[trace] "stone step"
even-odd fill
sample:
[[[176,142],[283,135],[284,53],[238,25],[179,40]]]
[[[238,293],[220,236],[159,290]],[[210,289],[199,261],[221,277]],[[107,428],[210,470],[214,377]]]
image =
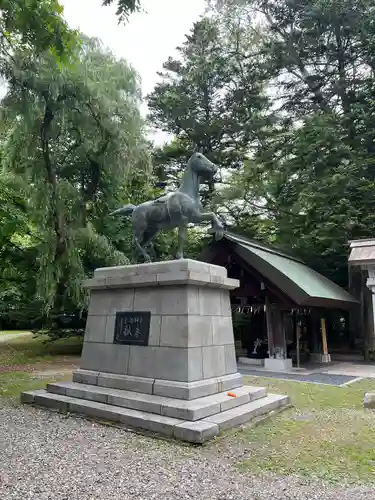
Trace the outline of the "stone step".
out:
[[[290,404],[290,398],[287,396],[275,394],[269,394],[265,397],[251,402],[235,408],[230,409],[221,413],[207,417],[202,421],[209,423],[216,423],[220,428],[220,430],[228,429],[245,423],[249,421],[249,411],[251,414],[251,419],[253,419],[273,411]]]
[[[195,421],[230,409],[267,396],[264,388],[248,386],[243,386],[232,391],[237,397],[228,396],[228,392],[223,392],[193,400],[182,400],[118,389],[114,389],[72,382],[60,382],[47,385],[47,391],[51,393],[58,394],[74,398],[98,402],[114,406],[123,407],[144,412],[157,414],[168,417],[191,421]]]
[[[199,432],[202,431],[203,436],[211,428],[206,426],[214,425],[218,427],[220,433],[225,430],[230,429],[249,422],[259,417],[267,415],[279,409],[290,406],[290,397],[276,394],[269,394],[265,397],[248,403],[243,405],[220,413],[195,422],[187,422],[178,425],[175,429],[174,436],[179,439],[191,442],[202,442],[206,439],[199,441],[195,440],[200,436]]]
[[[87,416],[93,418],[120,423],[130,427],[143,429],[185,441],[196,443],[202,443],[218,435],[220,431],[245,423],[253,419],[289,404],[289,397],[271,394],[260,399],[252,401],[241,406],[224,411],[217,415],[208,417],[198,421],[187,421],[162,415],[111,405],[104,403],[71,397],[41,390],[25,392],[21,394],[21,403],[32,404],[57,410],[63,412],[69,412]]]

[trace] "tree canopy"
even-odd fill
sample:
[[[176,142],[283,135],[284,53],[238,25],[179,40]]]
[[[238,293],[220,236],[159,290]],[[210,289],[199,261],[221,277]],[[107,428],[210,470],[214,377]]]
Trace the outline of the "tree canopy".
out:
[[[27,253],[33,250],[36,275],[34,295],[41,302],[45,315],[54,309],[60,311],[84,306],[81,282],[90,270],[103,264],[112,265],[127,263],[131,257],[129,234],[123,242],[115,239],[113,225],[107,228],[109,211],[131,195],[129,188],[138,180],[138,197],[149,188],[150,158],[139,112],[140,95],[138,77],[125,61],[118,60],[96,40],[81,38],[74,67],[59,66],[51,54],[36,55],[26,50],[15,52],[3,70],[9,85],[1,107],[4,126],[1,147],[3,174],[0,178],[3,196],[8,199],[4,213],[2,237],[14,259],[21,250]],[[12,176],[17,188],[8,182]],[[5,275],[10,270],[3,268]]]
[[[146,135],[146,124],[140,113],[141,94],[139,77],[126,61],[117,58],[97,40],[71,30],[64,21],[59,3],[52,1],[26,2],[23,10],[20,2],[2,2],[1,9],[3,16],[0,62],[1,75],[6,83],[6,92],[0,103],[0,223],[0,280],[2,287],[0,295],[0,318],[4,324],[48,327],[51,335],[61,335],[59,318],[72,315],[78,317],[86,310],[86,297],[82,289],[82,282],[96,267],[129,263],[135,258],[129,221],[109,217],[110,211],[127,202],[140,203],[161,193],[153,173],[151,147]],[[157,255],[162,259],[168,257],[176,244],[174,233],[159,236],[156,246]],[[122,21],[126,13],[138,8],[137,3],[120,2],[118,14]],[[190,247],[193,254],[199,250],[199,239],[193,236]]]
[[[156,153],[159,175],[167,178],[178,171],[178,158],[195,145],[202,145],[225,170],[232,166],[237,166],[226,174],[226,185],[219,188],[215,201],[228,226],[294,251],[319,271],[343,286],[347,286],[347,270],[348,240],[372,235],[374,224],[374,186],[373,163],[374,139],[373,109],[374,67],[374,4],[366,0],[349,0],[344,2],[309,0],[303,2],[263,0],[212,2],[210,16],[197,22],[179,53],[179,61],[169,59],[165,64],[160,83],[150,97],[151,118],[156,126],[173,134],[175,139]],[[204,107],[204,87],[210,83],[208,105]]]
[[[172,143],[155,151],[154,158],[159,176],[162,181],[175,183],[189,156],[198,147],[213,161],[223,169],[235,170],[241,167],[244,157],[255,148],[262,134],[262,130],[273,116],[267,113],[269,102],[264,92],[265,72],[258,59],[248,57],[248,53],[256,44],[254,37],[243,29],[234,29],[230,34],[220,30],[214,19],[204,18],[194,24],[182,47],[178,48],[178,59],[169,58],[163,65],[163,70],[159,75],[161,79],[148,99],[150,114],[149,118],[156,128],[173,134],[175,138]]]

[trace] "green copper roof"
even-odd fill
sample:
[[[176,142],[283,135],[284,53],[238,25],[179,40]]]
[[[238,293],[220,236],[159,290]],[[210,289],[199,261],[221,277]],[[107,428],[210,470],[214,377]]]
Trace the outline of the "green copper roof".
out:
[[[281,290],[285,294],[299,305],[323,307],[329,307],[346,308],[358,303],[356,299],[343,289],[328,279],[307,266],[302,261],[290,256],[283,252],[266,246],[262,244],[231,233],[225,233],[224,239],[235,244],[234,249],[243,260]]]

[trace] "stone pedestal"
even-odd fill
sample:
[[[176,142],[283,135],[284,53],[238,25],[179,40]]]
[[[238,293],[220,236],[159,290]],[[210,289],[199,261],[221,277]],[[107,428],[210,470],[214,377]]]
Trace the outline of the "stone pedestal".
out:
[[[255,358],[239,357],[238,361],[242,364],[254,366],[264,366],[264,360],[263,358],[259,359]]]
[[[311,362],[321,364],[329,363],[331,362],[331,358],[330,354],[315,353],[311,353],[311,357],[310,358]]]
[[[188,441],[202,442],[215,436],[223,429],[237,425],[288,403],[287,397],[266,394],[264,389],[244,386],[236,364],[229,291],[239,285],[237,280],[228,279],[225,268],[190,260],[182,260],[149,264],[97,269],[93,278],[85,282],[85,287],[90,290],[90,300],[80,369],[73,373],[73,382],[50,384],[45,391],[32,391],[22,395],[23,402],[55,407],[59,409],[111,420],[165,434]]]
[[[264,366],[266,370],[278,372],[287,371],[291,371],[293,367],[292,364],[292,359],[288,358],[284,359],[285,358],[265,358],[264,362]]]
[[[364,400],[363,404],[364,408],[373,409],[375,409],[375,393],[365,393]]]

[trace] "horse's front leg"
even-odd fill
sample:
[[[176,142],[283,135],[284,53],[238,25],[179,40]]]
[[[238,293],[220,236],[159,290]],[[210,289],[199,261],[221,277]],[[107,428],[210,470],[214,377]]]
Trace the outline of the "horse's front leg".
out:
[[[185,225],[180,225],[178,231],[178,248],[176,256],[177,259],[183,259],[183,252],[184,244],[186,236],[187,226]]]
[[[215,240],[219,240],[223,237],[224,233],[224,228],[222,224],[214,212],[201,213],[197,212],[194,216],[194,221],[198,222],[209,221],[211,222],[212,228],[211,233],[212,231],[215,235]]]

